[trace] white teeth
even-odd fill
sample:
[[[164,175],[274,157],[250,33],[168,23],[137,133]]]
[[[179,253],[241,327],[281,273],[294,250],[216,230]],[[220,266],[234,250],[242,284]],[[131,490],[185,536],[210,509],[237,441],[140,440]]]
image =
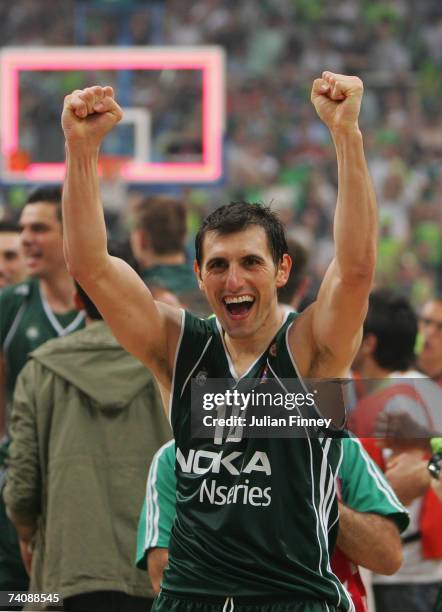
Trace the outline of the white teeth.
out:
[[[254,300],[255,299],[251,296],[247,295],[243,296],[233,297],[228,297],[224,298],[225,303],[227,304],[236,303],[249,302],[253,302]]]

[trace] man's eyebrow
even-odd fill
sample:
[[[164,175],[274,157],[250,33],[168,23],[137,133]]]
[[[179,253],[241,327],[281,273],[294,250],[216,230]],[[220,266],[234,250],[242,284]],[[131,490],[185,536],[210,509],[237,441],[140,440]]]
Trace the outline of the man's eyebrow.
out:
[[[216,257],[212,257],[206,262],[206,266],[208,266],[213,263],[226,262],[227,260],[227,258],[222,256],[214,256]]]
[[[23,231],[25,228],[27,226],[32,229],[50,228],[50,224],[46,222],[42,221],[36,221],[26,224],[19,224],[20,231]]]
[[[251,258],[256,259],[260,261],[264,261],[264,259],[261,255],[254,253],[248,253],[242,257],[242,261],[243,260]]]

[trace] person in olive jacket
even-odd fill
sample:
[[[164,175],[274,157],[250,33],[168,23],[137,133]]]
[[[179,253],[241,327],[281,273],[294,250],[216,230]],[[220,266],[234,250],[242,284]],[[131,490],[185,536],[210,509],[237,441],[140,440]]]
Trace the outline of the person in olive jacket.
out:
[[[145,578],[134,566],[138,514],[144,497],[147,470],[154,452],[172,436],[153,378],[143,365],[120,347],[94,306],[79,288],[79,295],[87,313],[87,328],[61,339],[50,341],[32,353],[30,360],[18,377],[10,426],[11,439],[8,476],[4,494],[7,510],[23,544],[28,544],[31,575],[30,592],[57,593],[64,599],[64,609],[68,611],[91,610],[95,612],[115,610],[135,612],[150,609],[151,589]]]

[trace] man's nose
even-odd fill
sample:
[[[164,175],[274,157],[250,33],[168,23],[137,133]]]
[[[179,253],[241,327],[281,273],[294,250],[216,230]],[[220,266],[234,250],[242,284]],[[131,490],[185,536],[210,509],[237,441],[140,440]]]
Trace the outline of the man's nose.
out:
[[[233,293],[237,293],[243,287],[244,281],[243,275],[240,267],[234,264],[231,264],[228,270],[226,282],[226,291]]]
[[[22,245],[26,245],[30,243],[31,241],[31,232],[26,229],[24,229],[21,231],[20,238],[20,244]]]
[[[428,340],[438,335],[438,327],[436,321],[427,320],[419,325],[419,331],[424,340]]]

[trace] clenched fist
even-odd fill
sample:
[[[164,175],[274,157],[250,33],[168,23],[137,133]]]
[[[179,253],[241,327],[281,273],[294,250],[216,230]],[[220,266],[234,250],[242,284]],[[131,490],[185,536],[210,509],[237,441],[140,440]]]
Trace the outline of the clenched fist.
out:
[[[68,146],[75,147],[99,148],[104,137],[121,119],[123,115],[122,110],[115,100],[112,87],[93,86],[82,90],[77,90],[65,97],[62,118],[62,126]]]
[[[322,73],[322,78],[316,79],[313,84],[311,95],[311,100],[319,116],[331,131],[358,129],[358,120],[363,92],[363,83],[357,76],[347,76],[326,71]]]

